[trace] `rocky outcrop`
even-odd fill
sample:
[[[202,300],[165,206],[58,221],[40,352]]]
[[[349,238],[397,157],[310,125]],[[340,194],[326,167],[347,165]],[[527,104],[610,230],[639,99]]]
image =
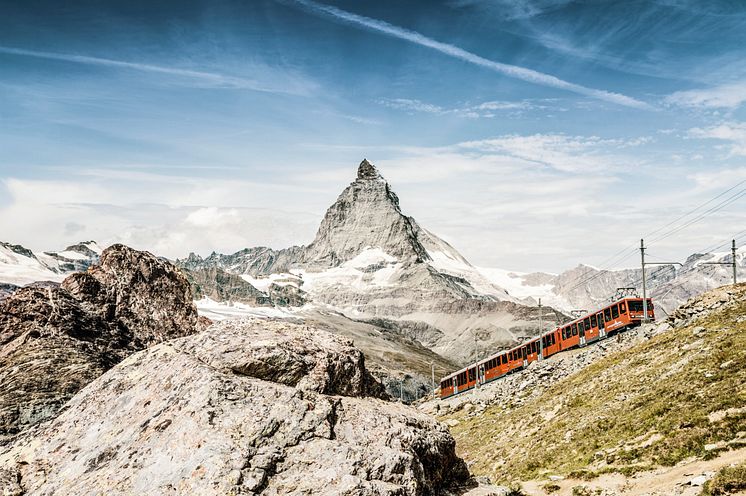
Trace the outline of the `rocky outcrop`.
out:
[[[133,352],[170,338],[188,335],[196,331],[197,315],[188,282],[172,265],[146,252],[137,251],[121,245],[114,245],[103,252],[100,265],[68,277],[61,286],[38,284],[19,289],[0,303],[0,436],[8,436],[55,415],[66,401],[87,384]]]
[[[689,299],[674,311],[673,311],[668,319],[671,325],[678,327],[688,325],[698,320],[738,303],[744,299],[744,295],[746,288],[746,284],[742,283],[736,285],[723,286],[700,295]]]
[[[301,306],[306,302],[305,292],[295,285],[284,283],[270,283],[264,287],[264,291],[258,289],[238,275],[229,272],[216,266],[187,268],[183,262],[178,262],[182,267],[182,271],[190,282],[195,299],[208,298],[216,302],[243,303],[252,306],[261,306],[296,307]]]
[[[239,276],[228,272],[218,267],[205,267],[192,269],[183,268],[182,270],[192,286],[192,291],[196,300],[205,297],[217,302],[227,301],[244,303],[256,306],[271,305],[269,296],[256,288]]]
[[[11,295],[15,291],[20,287],[13,284],[0,283],[0,302]]]
[[[74,396],[63,414],[0,453],[0,490],[36,494],[190,494],[213,495],[236,494],[307,494],[416,495],[441,494],[468,481],[465,463],[454,454],[455,443],[445,427],[428,416],[403,405],[380,400],[381,386],[367,374],[360,352],[333,335],[309,327],[270,321],[236,321],[213,326],[204,333],[164,343],[131,356]]]

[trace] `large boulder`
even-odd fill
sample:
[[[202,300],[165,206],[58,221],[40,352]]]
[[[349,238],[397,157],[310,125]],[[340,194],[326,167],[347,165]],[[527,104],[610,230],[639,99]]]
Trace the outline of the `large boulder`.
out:
[[[184,275],[174,265],[147,252],[134,250],[119,243],[108,248],[102,253],[99,265],[93,266],[86,272],[73,274],[64,280],[61,286],[79,300],[86,309],[103,317],[107,320],[129,330],[139,345],[147,345],[193,332],[197,323],[197,313],[190,284]]]
[[[0,302],[0,440],[55,415],[66,401],[87,384],[130,354],[151,344],[194,333],[197,325],[197,313],[191,298],[189,283],[172,265],[146,252],[137,251],[122,245],[114,245],[102,253],[99,266],[92,267],[88,272],[70,275],[59,287],[52,284],[36,284],[19,289]]]
[[[455,455],[455,443],[447,429],[432,418],[403,405],[378,399],[383,388],[366,371],[361,353],[343,339],[308,326],[261,320],[216,324],[203,333],[163,343],[134,354],[93,382],[70,401],[66,410],[55,419],[26,434],[0,454],[0,491],[22,491],[25,495],[68,494],[189,494],[212,495],[239,494],[307,494],[416,495],[441,494],[466,482],[469,476],[464,462]]]

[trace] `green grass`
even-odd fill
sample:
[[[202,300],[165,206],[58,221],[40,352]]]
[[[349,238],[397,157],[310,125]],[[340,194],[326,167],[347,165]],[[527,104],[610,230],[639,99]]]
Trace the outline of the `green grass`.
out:
[[[733,467],[725,467],[718,472],[712,480],[705,482],[701,496],[720,496],[738,493],[741,491],[746,491],[746,463],[741,464]]]
[[[673,465],[686,458],[715,456],[717,450],[705,450],[706,445],[735,439],[739,431],[746,431],[746,414],[729,415],[712,423],[708,418],[711,413],[746,406],[746,321],[736,323],[737,317],[746,315],[746,285],[738,285],[742,295],[740,304],[714,314],[689,326],[672,330],[627,350],[606,357],[553,386],[538,398],[515,408],[490,407],[481,416],[466,419],[461,411],[451,416],[461,421],[452,429],[460,455],[467,460],[473,473],[488,476],[498,481],[525,480],[552,473],[581,475],[588,479],[609,471],[630,474],[657,466]],[[695,336],[691,329],[702,325],[708,330],[703,336]],[[559,410],[550,421],[541,417],[558,406]],[[729,361],[727,369],[719,367]]]

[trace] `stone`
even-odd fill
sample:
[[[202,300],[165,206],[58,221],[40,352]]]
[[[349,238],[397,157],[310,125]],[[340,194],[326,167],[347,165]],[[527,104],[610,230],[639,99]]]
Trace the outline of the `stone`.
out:
[[[158,344],[128,357],[78,393],[57,418],[21,436],[13,445],[0,448],[0,465],[10,476],[0,478],[0,492],[9,491],[18,480],[24,495],[61,494],[153,495],[166,493],[212,495],[237,494],[294,494],[419,495],[438,494],[470,483],[465,463],[455,454],[455,442],[445,426],[407,406],[377,398],[382,386],[367,383],[369,376],[358,351],[332,334],[305,326],[264,320],[216,325],[202,333]],[[302,368],[310,371],[308,381],[294,372]]]
[[[170,338],[183,336],[196,332],[197,312],[192,300],[189,284],[181,273],[172,265],[146,252],[140,252],[121,245],[115,245],[102,252],[99,266],[94,266],[85,273],[76,273],[64,280],[61,286],[42,284],[31,285],[18,290],[0,303],[0,439],[17,433],[56,414],[66,401],[87,384],[133,352]]]
[[[702,486],[707,482],[708,478],[706,475],[699,475],[689,480],[689,485],[694,486]]]

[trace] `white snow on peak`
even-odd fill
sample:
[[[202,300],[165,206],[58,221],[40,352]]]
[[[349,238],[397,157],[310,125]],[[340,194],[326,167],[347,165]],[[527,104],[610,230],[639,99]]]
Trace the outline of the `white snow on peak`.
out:
[[[241,303],[233,302],[217,302],[207,297],[204,297],[194,302],[199,314],[215,321],[245,317],[274,318],[286,318],[295,316],[299,312],[309,309],[307,304],[302,307],[275,307],[253,306]]]
[[[274,273],[267,276],[254,277],[249,274],[242,274],[240,277],[257,289],[265,293],[269,291],[270,285],[275,284],[279,286],[292,285],[296,287],[300,287],[301,281],[297,275],[289,273]]]
[[[89,258],[88,257],[82,254],[75,251],[70,250],[66,250],[61,252],[57,252],[57,256],[58,255],[65,258],[69,260],[86,260]]]
[[[367,246],[354,258],[342,264],[343,266],[355,268],[365,268],[375,264],[384,263],[395,262],[398,260],[384,251],[380,248]]]
[[[93,241],[92,241],[82,243],[81,244],[87,247],[100,256],[102,254],[103,250],[103,249],[97,242]]]
[[[7,247],[0,245],[0,282],[12,284],[20,286],[44,280],[60,282],[64,279],[65,275],[55,273],[37,258],[33,257],[29,257],[15,252]]]
[[[505,287],[492,281],[478,270],[452,249],[443,251],[430,249],[428,252],[432,260],[428,263],[438,271],[446,274],[459,277],[467,280],[475,291],[481,294],[495,297],[501,300],[513,300],[512,295]]]
[[[396,274],[402,265],[398,263],[396,258],[386,253],[379,248],[372,248],[368,247],[354,258],[336,267],[317,272],[303,269],[295,269],[291,271],[303,280],[302,290],[309,292],[323,291],[327,288],[349,287],[358,290],[364,290],[369,288],[393,286],[396,281]],[[372,266],[371,270],[365,270]]]

